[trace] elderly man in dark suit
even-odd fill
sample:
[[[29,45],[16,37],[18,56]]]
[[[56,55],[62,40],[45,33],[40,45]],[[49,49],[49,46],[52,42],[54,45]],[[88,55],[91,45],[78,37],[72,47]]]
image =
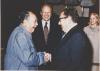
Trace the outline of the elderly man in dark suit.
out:
[[[59,43],[58,48],[55,48],[55,50],[53,58],[55,69],[59,70],[72,71],[90,71],[91,67],[92,59],[92,49],[87,37],[84,32],[79,28],[81,27],[78,27],[77,18],[78,17],[77,14],[76,10],[73,8],[68,8],[66,9],[65,9],[61,12],[60,17],[59,25],[61,25],[62,30],[64,34],[63,33],[62,38],[60,44]]]
[[[34,41],[37,48],[35,48],[39,51],[46,51],[52,54],[54,50],[54,49],[59,42],[60,34],[60,28],[58,24],[58,20],[57,17],[60,18],[57,16],[52,14],[52,9],[51,5],[47,4],[44,4],[41,9],[41,12],[40,12],[42,19],[38,21],[38,25],[36,29],[34,34],[33,35],[33,41]],[[40,66],[40,69],[44,70],[47,69],[47,70],[52,68],[50,64],[48,62],[47,64]]]

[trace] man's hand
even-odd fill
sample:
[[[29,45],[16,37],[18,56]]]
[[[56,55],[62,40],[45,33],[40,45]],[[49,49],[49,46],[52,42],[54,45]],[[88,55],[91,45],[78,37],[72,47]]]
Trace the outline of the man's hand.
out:
[[[50,61],[50,63],[52,58],[50,53],[48,53],[44,52],[44,58],[45,62],[46,62]]]

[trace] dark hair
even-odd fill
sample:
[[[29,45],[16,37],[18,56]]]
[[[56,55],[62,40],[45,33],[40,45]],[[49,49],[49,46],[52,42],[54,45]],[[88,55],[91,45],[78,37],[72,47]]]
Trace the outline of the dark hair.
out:
[[[29,14],[29,11],[23,10],[25,11],[23,11],[19,14],[18,19],[19,23],[23,23],[23,20],[28,18]]]
[[[79,17],[76,9],[72,7],[69,7],[64,9],[60,12],[64,12],[64,14],[66,17],[71,16],[73,21],[73,22],[77,23],[75,22],[78,22],[78,19]]]

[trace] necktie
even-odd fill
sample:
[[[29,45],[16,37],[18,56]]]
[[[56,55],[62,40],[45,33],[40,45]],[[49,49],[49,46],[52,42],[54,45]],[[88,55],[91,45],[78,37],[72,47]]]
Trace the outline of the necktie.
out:
[[[48,30],[47,23],[46,21],[44,28],[44,32],[45,42],[47,43],[48,34]]]

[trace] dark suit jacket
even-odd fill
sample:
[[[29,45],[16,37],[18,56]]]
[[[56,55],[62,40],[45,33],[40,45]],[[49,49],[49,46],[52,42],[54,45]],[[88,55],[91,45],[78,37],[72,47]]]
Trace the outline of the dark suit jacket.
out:
[[[88,39],[84,32],[77,27],[79,26],[76,26],[72,28],[65,36],[61,41],[58,47],[58,48],[55,49],[54,55],[53,57],[54,65],[53,65],[55,69],[61,70],[76,71],[89,71],[91,69],[92,57],[92,51],[91,44],[90,44]]]
[[[34,33],[33,34],[33,41],[35,44],[37,51],[44,51],[48,52],[52,54],[54,50],[54,48],[56,48],[59,43],[59,42],[61,35],[61,30],[59,25],[58,24],[58,19],[52,17],[50,20],[50,31],[49,31],[47,43],[45,43],[44,34],[44,33],[41,20],[38,22],[38,25]],[[40,69],[44,69],[42,70],[46,69],[47,69],[47,70],[52,68],[50,64],[48,67],[48,64],[44,65],[42,68],[42,65]]]
[[[58,24],[57,20],[55,20],[51,18],[50,23],[50,30],[48,36],[47,43],[45,43],[44,34],[44,33],[41,20],[37,22],[39,23],[38,24],[37,28],[36,28],[34,33],[33,34],[33,42],[35,43],[37,51],[46,51],[52,53],[53,49],[54,48],[55,48],[58,43],[58,42],[60,39],[61,34],[60,31],[60,26]]]

